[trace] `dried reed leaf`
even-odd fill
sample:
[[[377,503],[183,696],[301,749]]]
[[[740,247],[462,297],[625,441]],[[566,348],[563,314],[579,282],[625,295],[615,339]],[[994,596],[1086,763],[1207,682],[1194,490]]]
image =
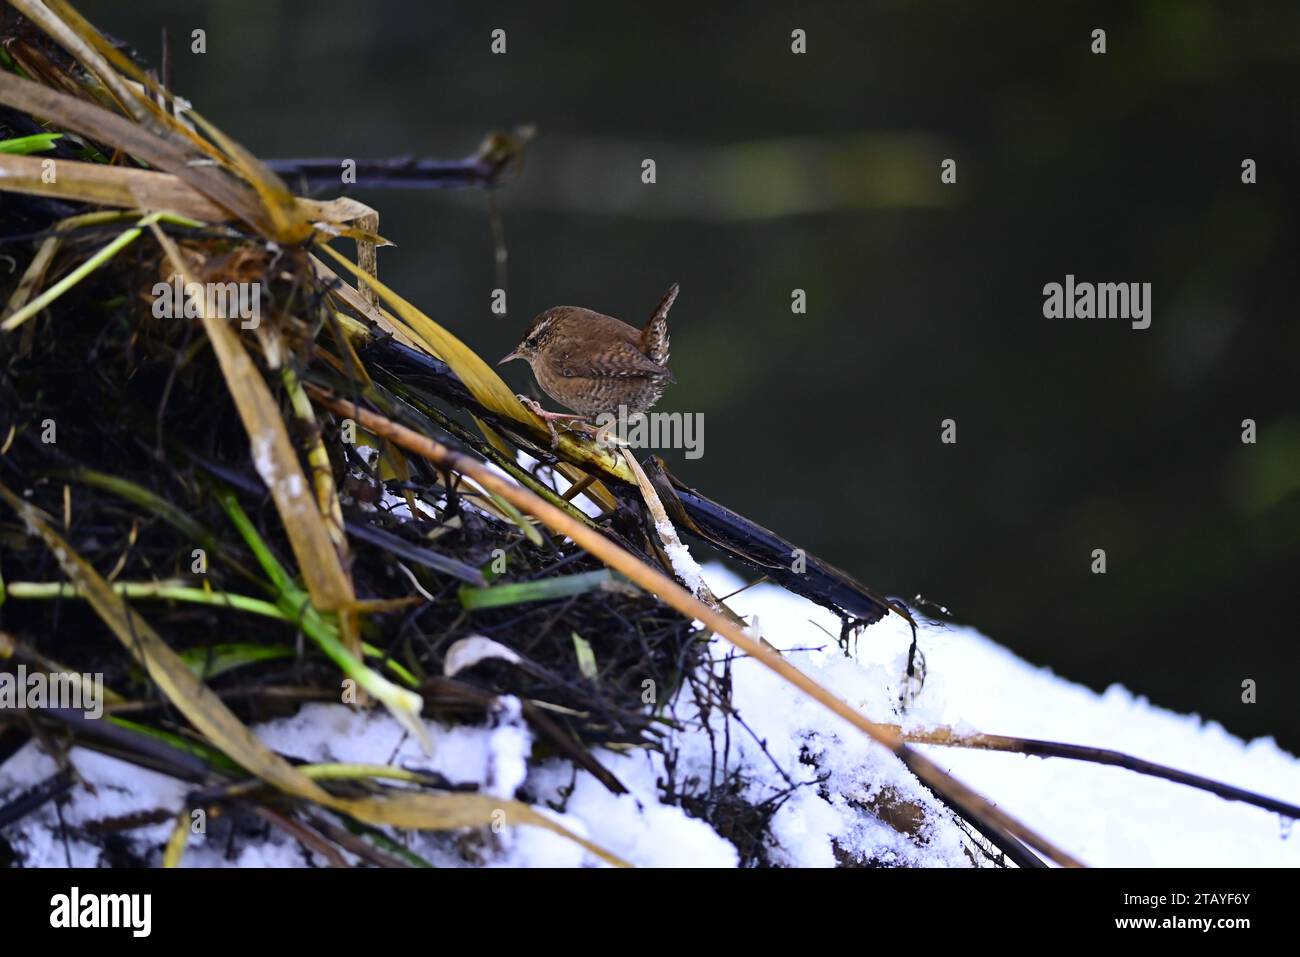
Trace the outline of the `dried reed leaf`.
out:
[[[347,560],[348,550],[343,517],[331,464],[318,428],[313,408],[301,385],[297,375],[291,368],[285,367],[282,371],[282,378],[295,415],[305,425],[308,438],[308,458],[318,505],[331,539],[343,560]]]
[[[45,4],[71,29],[119,72],[129,78],[143,90],[147,90],[153,96],[141,96],[142,100],[151,106],[153,115],[175,133],[184,137],[215,160],[224,164],[224,159],[219,152],[171,113],[158,107],[153,97],[161,97],[165,102],[171,99],[171,93],[162,89],[152,77],[126,56],[65,0],[42,0]]]
[[[279,242],[289,245],[301,243],[313,234],[312,225],[283,181],[250,152],[226,135],[195,111],[190,110],[188,114],[204,133],[211,137],[230,158],[236,168],[257,194],[271,228],[270,236]]]
[[[318,278],[330,285],[334,294],[358,314],[368,319],[403,345],[415,350],[428,353],[428,349],[418,341],[414,335],[405,325],[385,311],[372,304],[354,287],[340,277],[316,256],[312,254],[310,261]]]
[[[153,102],[143,95],[143,91],[126,82],[104,58],[96,46],[93,38],[98,37],[98,31],[84,19],[77,17],[77,22],[72,22],[66,16],[57,14],[50,7],[58,5],[58,0],[11,0],[11,4],[72,55],[86,70],[97,78],[122,109],[143,125],[155,126],[162,113]]]
[[[448,364],[478,401],[484,406],[500,414],[519,421],[525,421],[525,416],[534,418],[491,367],[458,339],[388,287],[327,245],[318,243],[318,247],[385,299],[398,316],[424,345],[425,349]]]
[[[198,296],[196,306],[250,440],[254,466],[271,493],[314,606],[321,610],[340,610],[356,602],[352,587],[331,539],[326,521],[315,503],[280,414],[280,410],[258,370],[226,318],[208,315],[207,305]],[[193,280],[174,241],[159,229],[153,231],[187,287]]]
[[[196,150],[188,143],[180,144],[159,136],[145,127],[96,105],[44,87],[0,70],[0,102],[114,147],[160,169],[174,174],[234,216],[264,233],[268,232],[268,218],[253,190],[210,162],[207,154]],[[58,169],[70,161],[59,160]]]
[[[62,159],[57,161],[57,178],[51,183],[44,174],[46,158],[15,155],[0,155],[0,179],[6,192],[24,193],[117,207],[168,210],[207,222],[221,222],[231,218],[228,212],[179,178],[166,173]]]
[[[177,816],[173,829],[166,844],[161,867],[168,869],[180,867],[191,831],[191,821],[188,814],[183,810]]]
[[[499,824],[508,825],[525,824],[547,830],[573,841],[604,861],[616,867],[630,867],[627,862],[591,841],[569,830],[527,804],[482,794],[434,794],[407,791],[395,793],[381,798],[364,798],[351,800],[335,799],[335,806],[372,824],[385,824],[399,828],[448,829]]]
[[[230,213],[180,178],[171,173],[63,159],[57,160],[57,178],[51,183],[46,175],[45,157],[0,152],[0,177],[5,191],[45,196],[124,208],[167,210],[209,223],[225,222],[233,218]],[[364,215],[362,204],[338,205],[333,201],[326,203],[304,198],[294,198],[301,215],[329,234],[366,240],[381,246],[393,245],[381,236],[362,229],[353,229],[346,224]]]

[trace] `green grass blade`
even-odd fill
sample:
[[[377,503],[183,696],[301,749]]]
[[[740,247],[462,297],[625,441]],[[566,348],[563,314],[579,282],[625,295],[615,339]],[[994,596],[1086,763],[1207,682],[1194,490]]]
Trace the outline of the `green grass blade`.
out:
[[[523,582],[479,588],[462,586],[458,593],[463,608],[473,610],[507,606],[531,602],[559,599],[598,590],[624,591],[633,587],[629,581],[607,568],[588,572],[529,582]]]
[[[54,141],[62,137],[62,133],[43,133],[26,136],[0,140],[0,153],[19,155],[27,155],[32,153],[45,151],[53,148]]]

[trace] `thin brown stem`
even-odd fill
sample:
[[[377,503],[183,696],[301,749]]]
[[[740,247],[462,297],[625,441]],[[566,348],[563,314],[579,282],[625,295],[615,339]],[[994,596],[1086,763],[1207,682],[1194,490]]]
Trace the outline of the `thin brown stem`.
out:
[[[1300,806],[1113,750],[1058,742],[982,733],[962,734],[947,728],[900,732],[905,741],[918,744],[1009,752],[1041,757],[1056,757],[1118,767],[1207,791],[1227,800],[1243,802],[1294,819],[1300,819]],[[897,726],[889,726],[896,732],[901,731]]]

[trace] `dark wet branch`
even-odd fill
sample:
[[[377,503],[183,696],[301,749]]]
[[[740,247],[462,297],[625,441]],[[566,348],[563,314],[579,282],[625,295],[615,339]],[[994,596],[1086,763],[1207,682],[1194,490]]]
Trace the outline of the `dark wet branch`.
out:
[[[490,134],[475,153],[463,158],[450,160],[408,157],[372,159],[328,158],[265,159],[266,166],[286,180],[290,187],[304,193],[346,188],[369,189],[436,189],[495,188],[517,172],[522,163],[524,145],[533,137],[532,129],[524,128],[508,134],[499,132]]]

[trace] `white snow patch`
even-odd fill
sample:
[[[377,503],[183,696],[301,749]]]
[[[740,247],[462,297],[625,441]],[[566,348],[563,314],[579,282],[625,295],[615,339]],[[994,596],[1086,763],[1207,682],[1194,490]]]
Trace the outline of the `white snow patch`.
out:
[[[1295,803],[1300,793],[1300,761],[1267,738],[1244,743],[1217,723],[1164,710],[1116,685],[1099,694],[1028,663],[972,629],[931,624],[921,630],[920,646],[927,660],[927,681],[902,723],[907,727],[949,726],[963,732],[979,731],[1109,748]],[[1122,769],[1076,761],[921,745],[931,760],[1091,866],[1300,866],[1300,841],[1286,838],[1277,815],[1240,802],[1228,802],[1206,792]],[[740,615],[761,615],[766,637],[780,648],[824,646],[826,651],[794,653],[790,659],[877,721],[898,721],[898,692],[905,673],[911,631],[900,617],[890,616],[860,633],[854,661],[842,657],[832,640],[812,623],[838,635],[839,622],[831,613],[773,586],[758,586],[727,601]],[[782,715],[797,724],[801,696],[776,686],[761,691],[763,680],[752,681],[747,671],[766,670],[752,661],[736,664],[735,683],[742,714],[771,747],[782,740]],[[712,565],[706,570],[710,584],[719,595],[741,586],[744,581]],[[855,760],[833,755],[836,769],[874,761],[875,747]],[[844,728],[842,746],[857,752],[864,737],[860,732]],[[826,731],[842,722],[816,716],[809,722]],[[910,778],[892,759],[885,765]]]
[[[526,452],[519,450],[516,456],[517,465],[522,469],[534,474],[540,481],[553,487],[557,494],[564,495],[573,484],[557,470],[547,466],[538,467],[540,462]],[[590,517],[598,517],[602,511],[599,505],[585,495],[579,494],[571,498],[571,504]],[[515,478],[492,462],[487,462],[488,467],[499,475],[513,483],[518,482]]]
[[[531,751],[532,737],[522,715],[522,706],[518,698],[508,695],[497,698],[491,718],[496,727],[489,734],[488,751],[488,764],[484,792],[507,799],[513,799],[518,788],[522,786],[528,774],[527,760]]]
[[[573,782],[571,765],[558,760],[550,760],[530,774],[529,785],[542,800],[559,801],[562,790],[574,784],[566,805],[567,816],[583,821],[587,838],[641,867],[733,867],[737,862],[737,850],[704,822],[690,817],[680,808],[660,804],[657,782],[663,763],[654,756],[635,754],[624,756],[603,750],[596,755],[632,793],[614,796],[590,774],[581,771]],[[541,858],[532,863],[552,867],[552,862]]]
[[[698,595],[704,583],[703,573],[698,563],[693,559],[687,546],[681,542],[674,527],[669,522],[661,522],[656,524],[656,530],[668,558],[677,577],[692,594]]]
[[[73,787],[71,800],[62,808],[63,819],[71,829],[93,821],[164,809],[172,813],[180,809],[188,785],[166,776],[148,771],[92,751],[76,748],[71,751],[71,760],[85,783]],[[48,803],[41,810],[4,833],[27,867],[95,867],[100,865],[101,848],[70,836],[66,845],[54,809]],[[0,805],[58,772],[59,765],[30,742],[0,768]],[[174,824],[170,821],[129,832],[144,843],[165,843]]]

